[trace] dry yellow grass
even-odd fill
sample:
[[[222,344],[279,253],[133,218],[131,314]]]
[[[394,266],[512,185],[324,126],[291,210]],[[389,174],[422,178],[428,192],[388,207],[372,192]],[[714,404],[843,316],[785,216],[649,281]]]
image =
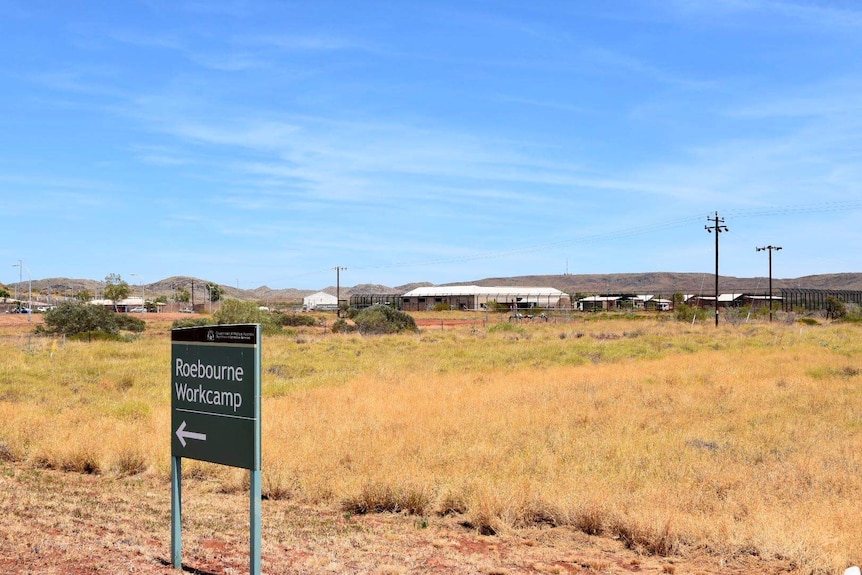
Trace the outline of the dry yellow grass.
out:
[[[649,319],[453,329],[375,338],[324,335],[319,331],[264,339],[263,426],[265,494],[303,504],[336,504],[346,513],[404,511],[419,517],[453,513],[483,533],[504,533],[538,525],[570,526],[589,534],[612,534],[642,552],[671,556],[704,551],[726,558],[752,555],[789,561],[801,572],[830,573],[862,560],[862,526],[858,525],[862,436],[862,328],[844,325],[822,326],[748,325],[718,329]],[[169,466],[169,337],[164,324],[135,342],[22,346],[19,339],[0,339],[0,451],[31,466],[120,475],[146,472],[167,477]],[[226,493],[245,488],[245,472],[195,462],[185,467],[191,475],[215,480]]]

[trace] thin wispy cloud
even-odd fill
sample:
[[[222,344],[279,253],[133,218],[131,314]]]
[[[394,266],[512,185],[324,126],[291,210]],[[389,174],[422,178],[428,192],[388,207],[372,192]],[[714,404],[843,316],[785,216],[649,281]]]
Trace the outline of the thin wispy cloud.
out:
[[[580,60],[594,69],[603,73],[611,73],[634,74],[661,84],[666,84],[682,88],[700,90],[715,87],[715,80],[690,78],[655,65],[636,57],[624,54],[612,49],[601,47],[593,47],[581,51]]]
[[[275,48],[286,51],[307,52],[325,52],[367,50],[371,48],[357,41],[341,37],[326,35],[264,35],[266,36],[246,37],[241,39],[242,43],[248,45]]]
[[[128,270],[103,268],[134,257],[135,272],[152,280],[173,275],[193,275],[227,283],[302,281],[290,287],[323,288],[336,264],[353,269],[350,283],[444,282],[569,270],[573,272],[696,271],[709,266],[711,246],[703,231],[704,217],[719,210],[735,220],[726,240],[727,267],[740,275],[762,271],[762,262],[749,252],[765,236],[794,253],[792,273],[856,271],[859,235],[854,222],[862,206],[838,203],[859,194],[862,152],[859,87],[860,11],[851,4],[757,0],[662,2],[639,0],[596,6],[562,3],[487,6],[448,2],[408,6],[365,3],[323,8],[317,2],[263,3],[220,1],[192,4],[152,0],[88,13],[62,6],[51,12],[19,9],[0,48],[20,56],[4,65],[0,206],[9,211],[25,195],[54,237],[44,237],[17,218],[3,221],[20,255],[39,276],[99,277]],[[81,259],[80,252],[99,238],[109,238],[99,256]]]

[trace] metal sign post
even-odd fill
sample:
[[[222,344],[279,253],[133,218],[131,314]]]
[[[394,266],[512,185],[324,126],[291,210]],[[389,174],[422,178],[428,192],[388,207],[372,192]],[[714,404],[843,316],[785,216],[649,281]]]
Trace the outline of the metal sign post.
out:
[[[172,522],[171,541],[173,568],[181,569],[182,457],[248,469],[250,474],[250,575],[259,575],[261,567],[261,427],[260,419],[261,372],[261,329],[259,324],[217,325],[172,330],[171,383]]]

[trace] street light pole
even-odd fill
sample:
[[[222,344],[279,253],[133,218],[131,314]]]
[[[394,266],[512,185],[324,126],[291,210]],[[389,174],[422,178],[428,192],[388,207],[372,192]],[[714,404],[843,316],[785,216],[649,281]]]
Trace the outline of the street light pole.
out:
[[[345,267],[337,266],[333,268],[336,272],[337,278],[336,293],[337,291],[337,302],[336,306],[337,310],[337,317],[340,318],[340,271],[348,269]]]
[[[769,245],[764,247],[756,247],[757,252],[769,250],[768,261],[769,259],[769,321],[772,322],[773,318],[773,298],[772,275],[772,255],[773,251],[778,251],[782,249],[782,247],[778,246]]]
[[[13,264],[13,267],[19,267],[19,284],[22,283],[22,279],[21,270],[26,269],[28,273],[28,321],[32,321],[32,275],[30,270],[23,263],[20,259],[18,264]]]
[[[13,264],[13,267],[19,267],[19,281],[15,287],[15,292],[14,296],[19,308],[20,308],[20,301],[18,291],[22,283],[22,279],[23,269],[20,265]]]
[[[142,295],[141,313],[144,313],[146,311],[145,298],[145,290],[142,277],[138,274],[134,273],[129,274],[134,277],[138,277],[141,283]]]

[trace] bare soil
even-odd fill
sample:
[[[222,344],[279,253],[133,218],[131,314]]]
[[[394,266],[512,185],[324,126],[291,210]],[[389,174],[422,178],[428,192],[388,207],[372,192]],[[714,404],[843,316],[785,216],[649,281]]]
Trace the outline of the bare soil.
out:
[[[309,506],[286,500],[262,502],[262,572],[270,574],[337,573],[393,575],[411,573],[460,574],[674,574],[772,574],[793,572],[787,564],[762,562],[755,557],[719,558],[693,549],[678,557],[662,557],[642,554],[616,539],[590,536],[567,528],[539,527],[486,536],[464,525],[464,518],[457,515],[424,517],[389,513],[350,516],[334,506]],[[107,573],[166,575],[179,572],[171,567],[170,518],[170,480],[149,475],[120,478],[35,469],[8,461],[0,463],[0,574],[77,575]],[[248,572],[248,493],[223,493],[207,480],[188,478],[183,481],[183,572],[203,574],[236,574]]]
[[[34,313],[31,318],[26,314],[22,314],[0,313],[0,327],[7,327],[11,326],[25,328],[29,325],[35,326],[44,322],[44,316],[40,313]],[[142,319],[147,323],[160,322],[171,322],[178,319],[187,319],[196,315],[185,313],[175,313],[170,313],[129,314]]]

